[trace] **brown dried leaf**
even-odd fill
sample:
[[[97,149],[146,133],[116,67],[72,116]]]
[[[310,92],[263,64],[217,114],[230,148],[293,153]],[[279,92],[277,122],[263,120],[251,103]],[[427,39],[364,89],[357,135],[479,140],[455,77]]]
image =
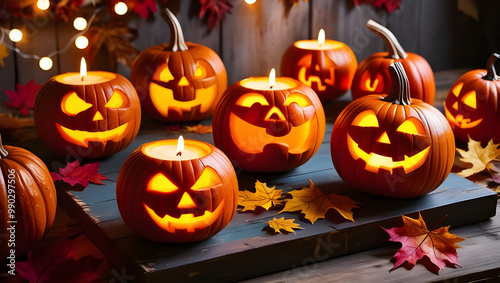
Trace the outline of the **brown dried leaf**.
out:
[[[255,187],[256,191],[255,193],[248,191],[240,191],[239,194],[238,205],[243,206],[242,212],[250,210],[255,210],[259,206],[267,210],[276,205],[282,204],[283,200],[280,200],[282,194],[282,190],[275,190],[276,186],[270,187],[267,186],[266,183],[262,183],[256,179]]]

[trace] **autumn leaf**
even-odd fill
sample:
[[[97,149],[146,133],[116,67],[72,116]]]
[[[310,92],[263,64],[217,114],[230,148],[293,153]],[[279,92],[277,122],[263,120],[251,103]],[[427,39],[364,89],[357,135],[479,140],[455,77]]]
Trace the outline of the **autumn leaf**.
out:
[[[224,17],[226,12],[230,13],[232,6],[229,0],[200,0],[200,4],[202,5],[199,15],[199,18],[203,18],[208,11],[208,22],[210,30],[217,26]]]
[[[4,90],[9,98],[10,102],[3,101],[4,105],[8,108],[15,108],[20,110],[20,114],[25,116],[29,116],[30,112],[29,110],[33,109],[36,94],[42,86],[34,83],[34,78],[26,84],[25,85],[17,84],[17,91]]]
[[[354,222],[353,217],[352,208],[358,208],[357,204],[361,203],[354,201],[347,196],[338,195],[334,193],[330,194],[325,194],[325,192],[319,188],[309,179],[310,187],[304,187],[303,189],[290,192],[293,198],[287,201],[284,208],[279,213],[299,211],[304,214],[306,219],[310,220],[312,224],[320,218],[325,218],[325,215],[329,209],[336,209],[344,218]]]
[[[183,130],[186,132],[190,132],[197,133],[201,134],[212,133],[212,125],[203,125],[200,124],[192,126],[186,125]]]
[[[396,262],[391,270],[394,270],[406,261],[410,264],[415,265],[417,261],[425,256],[429,258],[431,262],[441,270],[443,270],[447,262],[458,266],[457,259],[459,258],[455,249],[461,247],[455,244],[465,239],[448,232],[449,226],[439,228],[429,232],[426,225],[419,212],[418,220],[402,215],[404,226],[387,229],[382,227],[390,236],[390,241],[397,242],[401,242],[402,246],[394,256],[396,258]]]
[[[59,0],[55,6],[55,19],[58,20],[62,20],[66,22],[71,18],[72,18],[73,13],[78,11],[81,5],[84,1],[85,0]]]
[[[472,175],[480,172],[486,169],[491,169],[492,167],[491,161],[492,161],[500,155],[500,149],[498,149],[499,144],[494,144],[491,139],[485,148],[481,147],[481,142],[479,142],[469,138],[468,147],[468,151],[457,148],[457,152],[461,155],[460,161],[473,164],[471,168],[465,169],[457,173],[460,176],[464,177],[468,177]]]
[[[300,227],[298,223],[294,223],[294,219],[284,219],[284,217],[283,217],[279,219],[274,218],[271,220],[267,222],[272,229],[277,233],[278,233],[282,234],[281,230],[284,230],[288,232],[294,233],[296,232],[292,229],[304,229]]]
[[[144,19],[146,19],[149,17],[150,13],[153,13],[157,11],[156,2],[156,0],[136,0],[133,9],[133,11],[139,15]]]
[[[92,48],[86,48],[89,58],[94,59],[101,48],[106,48],[109,56],[111,68],[114,69],[116,62],[119,62],[130,67],[132,62],[132,55],[138,54],[138,50],[133,47],[131,43],[137,35],[137,30],[128,27],[124,21],[112,21],[102,26],[92,25],[89,29],[86,35]]]
[[[62,180],[64,182],[74,186],[78,184],[84,187],[84,188],[88,186],[90,181],[91,183],[103,185],[105,184],[100,180],[110,180],[107,177],[99,173],[99,169],[100,161],[83,165],[84,166],[80,166],[79,160],[74,160],[76,161],[70,163],[68,162],[65,168],[59,168],[59,174],[55,172],[51,172],[51,175],[54,181]]]
[[[396,9],[400,9],[399,3],[400,5],[401,0],[354,0],[354,4],[358,5],[366,3],[366,4],[370,4],[377,8],[382,8],[382,6],[385,6],[389,13],[391,13]]]
[[[266,184],[256,180],[255,185],[256,192],[254,193],[246,190],[239,192],[238,205],[243,206],[242,212],[250,210],[255,210],[258,206],[268,210],[273,206],[277,205],[282,204],[283,200],[280,200],[282,194],[282,190],[275,190],[275,186],[269,188]]]
[[[3,68],[5,65],[5,64],[3,60],[4,59],[9,55],[8,49],[5,45],[0,43],[0,64]]]

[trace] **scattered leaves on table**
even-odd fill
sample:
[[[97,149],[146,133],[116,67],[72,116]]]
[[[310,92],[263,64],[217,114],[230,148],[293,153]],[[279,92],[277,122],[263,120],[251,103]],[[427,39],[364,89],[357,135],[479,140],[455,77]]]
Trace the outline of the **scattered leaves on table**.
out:
[[[172,124],[164,126],[165,130],[176,133],[181,132],[189,132],[203,134],[212,133],[212,125],[204,125],[198,124],[194,125],[176,124]]]
[[[312,224],[320,218],[324,218],[328,210],[333,209],[337,210],[344,218],[354,222],[352,210],[354,208],[358,208],[357,204],[361,203],[354,201],[350,198],[351,197],[338,195],[334,193],[330,194],[326,194],[323,189],[318,188],[311,180],[307,180],[310,182],[310,187],[304,187],[303,189],[291,191],[292,199],[288,200],[287,201],[284,208],[279,213],[300,211],[304,214],[306,219],[310,220]]]
[[[200,4],[202,5],[201,9],[199,13],[199,18],[203,18],[206,12],[208,15],[208,22],[210,30],[217,26],[221,20],[225,17],[226,12],[231,14],[232,3],[228,0],[200,0]]]
[[[276,186],[268,187],[266,184],[256,180],[255,185],[256,192],[254,193],[246,190],[239,192],[238,205],[243,206],[242,212],[252,210],[252,211],[259,207],[269,210],[271,207],[279,205],[283,203],[283,200],[280,200],[282,194],[282,190],[275,190]]]
[[[4,61],[2,60],[9,56],[8,48],[5,45],[0,43],[0,66],[4,67],[5,65]]]
[[[430,231],[427,229],[426,224],[420,214],[418,220],[402,215],[404,225],[400,227],[395,227],[388,229],[383,228],[390,236],[390,241],[397,242],[401,242],[402,246],[394,256],[396,258],[396,262],[391,270],[395,269],[405,262],[405,261],[414,266],[418,260],[426,256],[430,259],[430,262],[441,270],[443,270],[447,263],[458,266],[457,259],[459,259],[455,248],[460,248],[456,243],[465,240],[465,239],[448,232],[449,226],[443,227]],[[432,271],[433,266],[425,266]]]
[[[102,180],[110,180],[107,177],[99,173],[100,161],[82,165],[81,167],[78,159],[72,162],[68,162],[64,168],[59,168],[59,173],[51,172],[51,175],[54,181],[62,180],[62,181],[71,185],[71,186],[80,185],[84,187],[84,188],[88,186],[90,181],[91,183],[103,185]]]
[[[385,7],[389,13],[391,13],[396,9],[400,9],[400,4],[401,0],[354,0],[355,5],[366,4],[370,4],[375,7],[378,8],[382,8],[382,6],[386,6]]]
[[[492,161],[500,155],[500,149],[498,149],[499,144],[494,144],[491,139],[485,148],[481,147],[481,142],[476,141],[472,139],[469,139],[467,151],[457,148],[457,152],[461,155],[460,161],[472,164],[472,167],[463,170],[457,173],[460,176],[464,177],[468,177],[474,174],[481,172],[486,169],[493,169]]]
[[[30,110],[33,109],[36,94],[43,85],[39,85],[34,83],[34,78],[24,85],[20,84],[16,84],[17,91],[5,90],[5,92],[9,98],[10,102],[3,101],[4,105],[8,108],[15,108],[20,110],[20,114],[24,116],[30,116]]]
[[[273,229],[277,233],[284,234],[280,231],[283,230],[287,232],[294,233],[295,233],[294,229],[304,229],[300,227],[299,228],[299,224],[294,222],[295,219],[284,219],[284,217],[283,217],[279,219],[273,218],[273,220],[268,221],[269,227]]]

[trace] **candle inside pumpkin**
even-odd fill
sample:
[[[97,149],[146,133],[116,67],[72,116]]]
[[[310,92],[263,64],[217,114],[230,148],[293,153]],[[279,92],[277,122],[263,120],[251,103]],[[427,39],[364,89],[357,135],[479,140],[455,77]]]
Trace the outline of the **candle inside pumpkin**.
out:
[[[69,85],[89,85],[98,84],[110,81],[117,77],[113,73],[102,71],[95,71],[87,72],[86,62],[84,58],[82,58],[80,66],[80,73],[72,72],[59,75],[55,77],[58,82]]]
[[[321,29],[318,35],[318,39],[316,40],[301,40],[294,43],[294,44],[297,48],[309,50],[330,50],[339,49],[343,47],[344,45],[340,42],[333,40],[331,40],[325,39],[325,34],[323,29]]]
[[[264,91],[269,90],[284,90],[296,87],[297,85],[293,80],[284,77],[280,77],[276,78],[274,68],[270,72],[269,78],[265,77],[253,77],[245,79],[240,82],[241,86],[251,89],[258,90],[262,90]]]
[[[162,160],[175,160],[179,161],[190,160],[201,158],[206,156],[210,154],[211,150],[209,146],[205,143],[200,141],[192,140],[184,140],[181,135],[178,140],[171,139],[169,140],[164,140],[152,143],[149,145],[143,148],[143,153],[150,157]]]

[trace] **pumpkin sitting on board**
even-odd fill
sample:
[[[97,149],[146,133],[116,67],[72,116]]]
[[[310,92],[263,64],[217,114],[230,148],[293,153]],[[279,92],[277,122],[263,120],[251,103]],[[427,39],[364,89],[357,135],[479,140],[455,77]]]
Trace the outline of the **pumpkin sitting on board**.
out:
[[[135,86],[140,98],[143,111],[159,121],[168,122],[180,122],[198,120],[210,116],[221,95],[227,86],[227,74],[222,61],[213,50],[205,46],[185,41],[181,27],[178,21],[170,10],[166,9],[164,16],[170,27],[170,44],[162,44],[150,47],[141,52],[134,60],[131,70],[131,81]]]
[[[388,52],[377,52],[366,58],[360,63],[355,73],[351,88],[351,92],[354,99],[371,94],[389,93],[391,89],[391,81],[388,68],[393,62],[401,62],[405,70],[409,82],[411,97],[419,99],[432,105],[435,97],[435,85],[434,76],[431,68],[427,61],[419,55],[414,53],[405,52],[392,32],[386,28],[372,20],[368,20],[366,24],[367,28],[382,38],[385,42],[387,46]]]
[[[51,176],[45,164],[34,154],[22,148],[11,146],[3,146],[0,136],[0,202],[1,232],[0,259],[11,258],[14,250],[14,256],[23,255],[30,251],[41,238],[54,221],[57,205],[56,190]]]
[[[376,94],[364,96],[353,101],[341,112],[334,125],[331,140],[331,152],[333,163],[340,177],[350,186],[363,192],[375,195],[400,198],[408,198],[420,196],[430,192],[438,187],[445,179],[451,170],[455,154],[455,142],[452,130],[442,113],[431,105],[420,100],[410,98],[410,87],[403,66],[399,61],[389,67],[393,87],[388,95],[382,94]]]

